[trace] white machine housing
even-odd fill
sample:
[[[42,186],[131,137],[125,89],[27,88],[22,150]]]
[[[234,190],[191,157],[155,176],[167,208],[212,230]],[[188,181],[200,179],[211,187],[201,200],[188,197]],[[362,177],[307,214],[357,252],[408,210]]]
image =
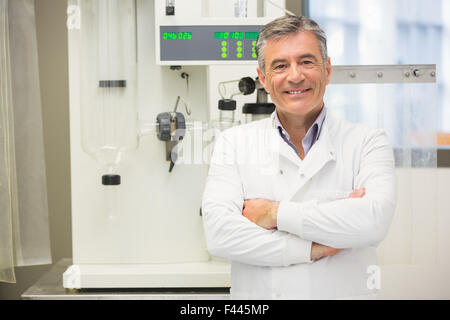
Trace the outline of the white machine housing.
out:
[[[63,282],[66,289],[97,288],[230,287],[230,266],[228,262],[211,258],[206,247],[200,210],[201,200],[208,169],[208,162],[192,153],[191,161],[176,164],[173,171],[169,173],[164,142],[157,139],[156,133],[139,136],[139,144],[137,149],[122,154],[117,173],[123,178],[119,186],[114,186],[116,216],[108,219],[106,189],[100,182],[104,167],[82,149],[80,118],[81,101],[80,94],[80,63],[80,32],[76,28],[69,30],[70,110],[73,265],[64,273]],[[209,141],[204,132],[204,124],[218,117],[217,103],[220,98],[217,88],[219,82],[249,76],[256,77],[256,61],[244,62],[213,62],[203,61],[179,63],[161,62],[159,58],[159,25],[235,24],[261,25],[284,13],[275,7],[265,13],[272,18],[255,18],[243,19],[228,18],[214,19],[214,12],[225,14],[223,1],[185,0],[176,0],[176,15],[171,17],[165,16],[165,1],[136,0],[137,50],[137,105],[139,126],[149,128],[154,124],[159,113],[172,111],[178,95],[187,101],[193,114],[185,117],[188,122],[202,125],[188,128],[186,138],[182,143],[186,147],[191,147],[193,151],[207,149]],[[246,102],[253,102],[257,97],[253,95],[237,97],[238,108]],[[249,1],[249,13],[256,10],[256,1]],[[69,5],[77,7],[82,0],[68,0]],[[189,74],[189,85],[180,75],[181,71]],[[181,65],[183,70],[170,70],[169,65]],[[232,7],[227,12],[229,17],[233,16]]]

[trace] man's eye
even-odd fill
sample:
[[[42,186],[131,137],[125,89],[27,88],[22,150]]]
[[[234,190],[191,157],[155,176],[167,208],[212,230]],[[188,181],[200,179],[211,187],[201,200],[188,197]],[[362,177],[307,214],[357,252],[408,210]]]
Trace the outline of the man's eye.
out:
[[[276,65],[274,69],[277,70],[281,70],[285,68],[287,66],[283,64],[280,65]]]
[[[307,61],[302,61],[303,66],[304,65],[307,65],[312,64],[312,61],[306,60]]]

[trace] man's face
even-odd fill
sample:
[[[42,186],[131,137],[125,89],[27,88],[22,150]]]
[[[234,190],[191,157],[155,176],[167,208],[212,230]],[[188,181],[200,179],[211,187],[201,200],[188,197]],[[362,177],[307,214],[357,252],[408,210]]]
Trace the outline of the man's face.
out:
[[[318,113],[323,105],[323,97],[325,92],[325,88],[329,81],[331,73],[331,65],[329,57],[325,66],[320,52],[319,43],[312,32],[303,31],[278,39],[271,39],[267,41],[264,52],[265,56],[265,74],[263,74],[259,68],[257,69],[260,81],[266,90],[271,95],[272,101],[276,104],[278,112],[286,116],[305,117]]]

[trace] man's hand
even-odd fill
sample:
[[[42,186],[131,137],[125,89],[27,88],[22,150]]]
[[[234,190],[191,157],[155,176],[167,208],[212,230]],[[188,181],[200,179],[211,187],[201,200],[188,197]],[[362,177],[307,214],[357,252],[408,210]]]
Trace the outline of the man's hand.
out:
[[[313,242],[311,248],[311,261],[315,261],[323,257],[334,255],[338,253],[344,249],[338,249],[320,244],[315,242]]]
[[[348,197],[351,198],[359,198],[357,197],[362,198],[365,194],[365,187],[360,188],[362,189],[357,189],[350,193]]]
[[[278,210],[279,202],[262,199],[252,199],[244,201],[244,205],[242,213],[245,217],[259,226],[266,229],[275,229],[277,226],[277,214]]]

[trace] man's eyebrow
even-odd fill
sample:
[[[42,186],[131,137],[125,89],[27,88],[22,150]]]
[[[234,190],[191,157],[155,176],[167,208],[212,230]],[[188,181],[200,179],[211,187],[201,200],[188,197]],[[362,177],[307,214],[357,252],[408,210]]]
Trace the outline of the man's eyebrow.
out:
[[[302,59],[309,58],[315,61],[316,62],[318,61],[315,55],[314,55],[310,53],[306,53],[299,56],[298,59]],[[279,58],[281,59],[276,59],[271,62],[270,66],[272,67],[277,64],[279,63],[283,63],[287,62],[287,59],[285,59]]]
[[[297,58],[301,59],[310,58],[314,60],[315,61],[317,61],[317,57],[316,59],[315,55],[308,53],[306,54],[301,55]]]

